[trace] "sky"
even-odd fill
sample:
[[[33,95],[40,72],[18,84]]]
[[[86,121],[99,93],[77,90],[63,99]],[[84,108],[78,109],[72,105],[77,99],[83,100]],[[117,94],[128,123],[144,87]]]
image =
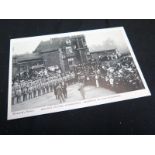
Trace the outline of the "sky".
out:
[[[49,40],[49,37],[45,37],[41,36],[43,37],[34,37],[26,38],[16,39],[12,40],[12,43],[13,55],[19,55],[23,54],[32,53],[34,51],[41,41],[44,41]]]
[[[128,47],[122,34],[120,31],[104,31],[100,32],[98,31],[94,33],[87,34],[86,37],[87,44],[91,51],[92,50],[95,48],[97,51],[96,47],[97,48],[105,50],[111,48],[118,48],[118,50],[124,50],[128,48]],[[100,47],[97,47],[98,46]]]
[[[86,40],[87,45],[89,49],[93,51],[94,50],[106,49],[115,47],[119,49],[117,50],[123,50],[127,49],[127,45],[126,44],[123,36],[120,30],[115,30],[115,29],[111,31],[92,31],[91,33],[87,33],[85,34]],[[13,39],[11,43],[12,45],[13,55],[18,55],[22,54],[31,53],[34,51],[41,41],[46,41],[51,39],[49,38],[56,37],[51,35],[47,35],[45,36],[31,37],[27,38]],[[67,37],[69,35],[68,33]]]

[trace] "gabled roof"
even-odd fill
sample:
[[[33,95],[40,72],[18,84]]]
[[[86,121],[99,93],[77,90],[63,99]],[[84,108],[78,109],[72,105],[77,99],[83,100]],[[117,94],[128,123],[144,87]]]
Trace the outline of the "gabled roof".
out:
[[[54,38],[47,41],[41,41],[37,48],[35,49],[34,53],[40,53],[49,52],[56,51],[60,48],[64,46],[66,43],[67,38],[70,38],[68,37],[65,37],[61,38]]]
[[[27,61],[35,60],[42,59],[41,57],[35,54],[25,54],[23,55],[19,55],[14,57],[13,56],[14,62],[16,58],[16,62],[20,62]]]
[[[111,52],[115,52],[117,50],[115,49],[108,49],[104,50],[92,51],[89,53],[99,53],[104,52],[102,53],[108,54],[108,51],[110,53]]]

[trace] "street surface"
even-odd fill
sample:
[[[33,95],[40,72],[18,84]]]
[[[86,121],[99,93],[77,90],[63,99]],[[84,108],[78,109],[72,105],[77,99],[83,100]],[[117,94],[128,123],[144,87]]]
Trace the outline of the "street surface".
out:
[[[35,108],[47,106],[58,104],[60,104],[59,100],[56,100],[56,98],[53,92],[50,92],[50,93],[34,98],[30,100],[28,100],[24,102],[16,104],[12,106],[12,110],[13,112],[21,110],[25,110]],[[86,99],[96,98],[99,97],[111,95],[116,93],[110,90],[103,88],[97,88],[93,86],[87,86],[83,89],[85,90],[85,95]],[[74,102],[82,100],[82,97],[79,90],[77,89],[79,88],[78,84],[73,84],[75,85],[68,86],[67,90],[68,92],[68,98],[64,100],[66,101],[64,102]]]

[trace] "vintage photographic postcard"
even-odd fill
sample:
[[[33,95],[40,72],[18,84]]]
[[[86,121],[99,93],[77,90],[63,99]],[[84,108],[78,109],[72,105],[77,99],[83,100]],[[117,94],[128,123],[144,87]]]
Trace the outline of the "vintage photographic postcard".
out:
[[[119,27],[115,28],[111,28],[95,30],[49,35],[25,38],[11,39],[10,46],[9,82],[8,101],[8,120],[44,114],[57,112],[74,109],[98,105],[108,103],[151,95],[135,56],[124,29],[123,27]]]

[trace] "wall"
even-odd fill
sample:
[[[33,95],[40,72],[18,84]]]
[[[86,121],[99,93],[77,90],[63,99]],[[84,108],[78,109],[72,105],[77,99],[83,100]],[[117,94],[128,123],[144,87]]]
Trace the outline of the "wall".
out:
[[[54,51],[56,52],[44,53],[40,54],[42,55],[44,62],[45,60],[45,65],[46,67],[53,66],[57,65],[60,66],[59,53],[58,51]]]

